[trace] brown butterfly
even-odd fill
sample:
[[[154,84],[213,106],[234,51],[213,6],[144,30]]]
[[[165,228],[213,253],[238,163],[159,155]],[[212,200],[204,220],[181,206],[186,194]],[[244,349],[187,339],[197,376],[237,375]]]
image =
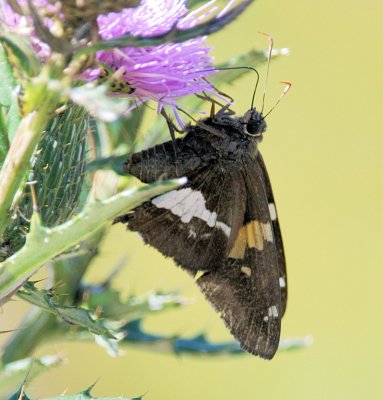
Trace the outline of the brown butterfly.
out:
[[[206,297],[220,315],[243,349],[253,354],[269,359],[273,357],[279,345],[282,317],[286,309],[287,293],[286,265],[280,228],[268,173],[258,147],[267,126],[262,113],[252,108],[241,117],[236,117],[227,105],[214,115],[186,128],[185,136],[131,155],[122,168],[147,184],[162,178],[188,177],[188,183],[183,187],[154,198],[117,220],[126,223],[129,230],[139,232],[145,242],[156,248],[166,256],[173,258],[176,263],[196,278],[196,282]]]

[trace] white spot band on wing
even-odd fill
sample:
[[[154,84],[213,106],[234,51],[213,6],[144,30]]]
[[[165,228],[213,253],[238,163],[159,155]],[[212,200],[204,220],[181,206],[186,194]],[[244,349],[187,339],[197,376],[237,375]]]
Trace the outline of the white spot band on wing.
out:
[[[277,215],[275,205],[274,203],[269,203],[269,211],[271,220],[274,221],[277,219]]]
[[[201,192],[192,190],[191,188],[182,188],[184,189],[174,190],[152,199],[152,204],[159,208],[164,208],[171,211],[175,215],[181,217],[181,222],[185,223],[189,223],[193,217],[198,218],[206,222],[209,227],[215,227],[222,230],[227,237],[230,237],[231,229],[229,226],[222,222],[217,220],[217,213],[207,210],[206,206],[206,202]]]
[[[273,231],[272,227],[270,223],[261,223],[261,227],[263,232],[263,235],[266,241],[271,242],[273,242]]]
[[[278,311],[276,306],[274,305],[270,307],[269,306],[268,312],[268,316],[273,318],[277,318],[278,316]]]

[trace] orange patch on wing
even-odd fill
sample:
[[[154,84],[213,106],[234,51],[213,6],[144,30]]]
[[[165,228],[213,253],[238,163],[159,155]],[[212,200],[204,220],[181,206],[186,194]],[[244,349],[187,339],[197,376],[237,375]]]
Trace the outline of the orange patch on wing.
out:
[[[240,228],[238,235],[232,248],[229,254],[229,258],[243,259],[246,251],[246,247],[252,248],[256,248],[257,250],[262,251],[264,247],[264,239],[265,235],[264,230],[262,224],[258,221],[254,220]]]
[[[246,225],[247,229],[248,237],[247,236],[248,247],[251,248],[256,248],[257,250],[262,251],[264,246],[263,239],[263,233],[261,225],[259,221],[253,220]]]
[[[246,227],[244,226],[240,228],[238,235],[232,248],[229,254],[229,257],[232,258],[238,259],[242,259],[244,258],[247,242],[247,238]]]

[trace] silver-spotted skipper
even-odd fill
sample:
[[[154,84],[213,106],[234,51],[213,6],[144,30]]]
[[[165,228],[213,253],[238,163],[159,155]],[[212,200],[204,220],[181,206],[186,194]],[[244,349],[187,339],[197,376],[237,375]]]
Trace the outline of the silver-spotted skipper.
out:
[[[285,311],[287,298],[286,267],[281,233],[269,177],[258,146],[266,129],[266,124],[262,113],[252,108],[242,117],[237,117],[226,105],[218,113],[187,127],[185,137],[166,142],[130,156],[123,166],[124,171],[148,183],[164,178],[188,177],[188,183],[183,187],[154,198],[117,220],[127,224],[129,230],[139,232],[146,243],[150,244],[166,256],[172,257],[177,264],[196,278],[196,282],[206,297],[220,315],[243,349],[253,354],[269,359],[273,357],[278,347],[281,327],[281,319]]]

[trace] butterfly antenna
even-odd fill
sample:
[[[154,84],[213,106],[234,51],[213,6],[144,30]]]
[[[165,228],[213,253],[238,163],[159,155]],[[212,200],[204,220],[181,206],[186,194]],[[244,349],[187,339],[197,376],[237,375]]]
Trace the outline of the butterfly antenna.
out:
[[[262,101],[262,106],[261,113],[263,113],[264,109],[266,92],[267,90],[269,74],[271,57],[273,48],[273,40],[272,36],[268,34],[263,32],[258,32],[261,34],[267,37],[267,38],[269,42],[268,52],[267,59],[267,67],[265,84]]]
[[[290,82],[279,82],[286,85],[284,89],[276,102],[272,108],[264,115],[262,119],[264,119],[274,110],[281,100],[290,89],[292,85]]]
[[[243,69],[250,70],[256,73],[257,77],[257,78],[255,86],[252,97],[251,108],[252,109],[254,108],[254,104],[255,96],[260,78],[259,73],[255,68],[248,66],[238,66],[236,67],[217,67],[214,69],[204,70],[204,72],[228,70],[234,70]],[[232,100],[230,96],[226,96],[231,100]],[[217,92],[224,95],[226,95],[221,92]],[[214,89],[216,88],[212,85]]]
[[[231,70],[244,69],[251,70],[256,73],[257,77],[252,97],[251,105],[251,109],[255,108],[254,107],[255,96],[258,86],[260,78],[259,72],[254,68],[249,66],[240,66],[236,67],[219,67],[216,69],[221,70]]]
[[[251,109],[255,108],[254,107],[255,96],[257,89],[260,77],[259,74],[257,70],[253,68],[251,68],[252,70],[256,72],[257,76],[257,80],[255,85],[252,97],[251,105]]]

